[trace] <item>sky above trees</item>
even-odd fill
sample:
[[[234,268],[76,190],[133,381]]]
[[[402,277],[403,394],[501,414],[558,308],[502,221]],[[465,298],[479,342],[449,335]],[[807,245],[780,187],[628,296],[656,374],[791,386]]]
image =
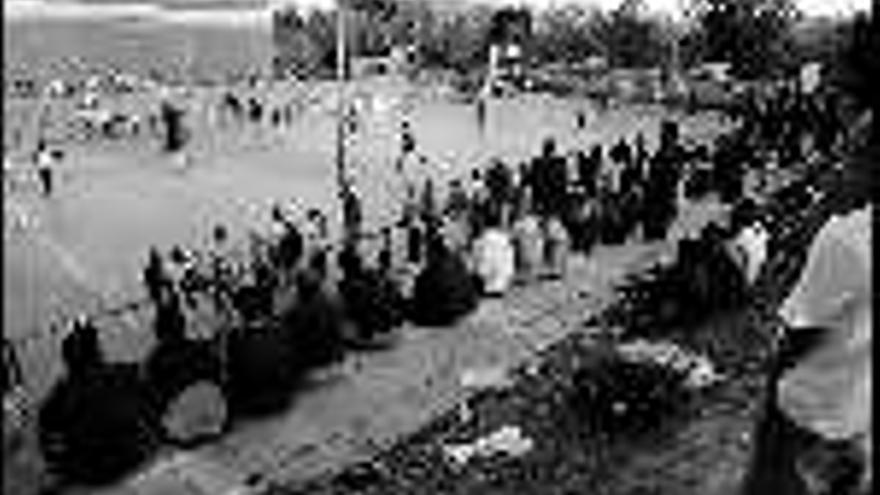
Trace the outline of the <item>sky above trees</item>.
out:
[[[200,24],[240,24],[269,23],[269,10],[284,4],[294,3],[311,7],[323,7],[332,6],[336,0],[3,0],[5,20],[48,17],[129,18],[135,17],[154,21]],[[796,0],[801,9],[809,15],[843,15],[859,10],[869,10],[871,0]],[[572,2],[607,9],[616,7],[622,0],[445,0],[449,2],[463,2],[476,1],[500,6],[521,4],[539,8]],[[654,12],[661,12],[676,16],[685,0],[644,0],[648,9]]]

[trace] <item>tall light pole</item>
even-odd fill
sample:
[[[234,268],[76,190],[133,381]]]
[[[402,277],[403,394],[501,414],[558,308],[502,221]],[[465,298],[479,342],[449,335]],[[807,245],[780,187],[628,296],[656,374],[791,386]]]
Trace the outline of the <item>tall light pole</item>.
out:
[[[338,86],[337,90],[338,106],[336,142],[336,158],[337,192],[343,216],[345,213],[344,204],[348,191],[346,163],[346,130],[347,102],[346,81],[347,77],[346,70],[347,48],[345,0],[337,0],[336,26],[337,82]],[[343,226],[346,221],[343,217]]]

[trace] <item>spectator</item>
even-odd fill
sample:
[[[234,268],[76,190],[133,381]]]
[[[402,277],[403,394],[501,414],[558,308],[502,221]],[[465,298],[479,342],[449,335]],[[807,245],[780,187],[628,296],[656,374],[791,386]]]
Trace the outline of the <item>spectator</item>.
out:
[[[475,243],[474,250],[475,271],[481,280],[483,293],[489,296],[499,296],[504,294],[511,285],[515,272],[515,262],[514,247],[509,234],[502,229],[500,216],[495,212],[487,216],[486,227]]]
[[[39,434],[41,451],[50,471],[62,484],[77,483],[92,485],[104,485],[114,482],[140,465],[154,452],[157,445],[157,427],[143,382],[141,382],[137,368],[131,365],[110,365],[105,362],[101,353],[97,330],[89,321],[83,321],[76,324],[73,332],[65,338],[62,344],[62,357],[66,373],[54,386],[39,412]]]
[[[145,369],[154,409],[159,416],[165,440],[185,446],[191,445],[204,439],[217,437],[226,427],[226,399],[220,387],[222,376],[222,366],[218,357],[207,343],[192,341],[186,336],[186,321],[181,309],[178,297],[174,292],[162,290],[154,326],[157,344],[146,359]]]
[[[348,245],[341,251],[339,262],[343,275],[339,285],[339,291],[342,297],[347,319],[354,324],[357,330],[356,341],[363,343],[371,342],[377,337],[386,335],[402,323],[403,309],[402,298],[396,284],[381,272],[364,266],[360,255],[353,245]]]
[[[871,236],[872,212],[870,188],[872,172],[880,155],[876,141],[870,142],[850,160],[840,184],[840,210],[823,225],[812,241],[805,265],[798,280],[779,311],[786,328],[782,338],[780,365],[773,383],[765,419],[758,427],[758,444],[743,493],[870,493],[872,425],[871,416],[872,336]]]
[[[734,237],[730,245],[732,252],[732,256],[741,270],[748,285],[755,283],[768,254],[769,233],[759,219],[756,204],[746,201],[734,210],[731,221],[731,227]]]
[[[478,301],[478,293],[474,278],[468,271],[461,257],[449,251],[441,240],[434,238],[429,245],[426,264],[416,278],[410,310],[410,320],[419,325],[437,327],[448,326],[453,324],[476,308]]]
[[[566,265],[570,250],[570,242],[568,234],[558,216],[551,216],[542,218],[542,228],[544,236],[544,255],[546,270],[545,275],[552,279],[560,279],[564,277],[566,273]]]
[[[40,182],[44,197],[50,197],[54,190],[54,171],[59,154],[49,148],[45,141],[41,139],[38,144],[34,157],[38,178]]]
[[[343,325],[343,313],[339,303],[328,294],[323,285],[323,276],[310,269],[306,269],[297,274],[296,281],[298,300],[292,307],[282,311],[281,320],[288,348],[292,350],[292,368],[296,374],[313,368],[330,364],[342,357]]]
[[[522,282],[527,283],[536,279],[543,265],[544,243],[544,238],[538,218],[527,211],[524,207],[520,206],[518,213],[514,222],[513,229],[516,266],[518,277]]]
[[[507,214],[508,208],[512,200],[513,180],[511,172],[507,166],[500,160],[495,160],[493,164],[489,169],[486,175],[486,185],[488,192],[491,205],[491,209],[501,215],[500,221],[502,225],[506,224]]]
[[[143,281],[150,299],[155,305],[159,305],[160,292],[170,284],[169,279],[164,267],[164,262],[161,255],[155,247],[151,247],[148,254],[147,264],[143,272]]]

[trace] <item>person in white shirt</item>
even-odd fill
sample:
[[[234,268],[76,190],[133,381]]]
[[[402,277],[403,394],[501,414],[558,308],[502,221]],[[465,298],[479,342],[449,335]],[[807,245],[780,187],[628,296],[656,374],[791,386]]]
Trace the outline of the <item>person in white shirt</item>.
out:
[[[564,278],[567,270],[566,268],[570,250],[570,241],[568,233],[558,216],[542,217],[542,229],[544,233],[544,250],[546,266],[546,270],[545,275],[549,278],[556,279]]]
[[[770,234],[758,217],[755,203],[748,201],[732,212],[731,227],[735,235],[727,245],[732,257],[741,270],[748,285],[754,285],[768,256],[768,247],[770,239]]]
[[[522,207],[512,227],[515,246],[516,267],[519,279],[525,284],[536,279],[543,265],[544,243],[544,236],[537,216],[530,214]]]
[[[477,239],[474,246],[474,265],[475,271],[482,281],[483,285],[483,293],[490,296],[499,296],[504,294],[512,284],[515,273],[515,258],[513,242],[510,235],[500,227],[500,217],[496,214],[487,214],[486,219],[486,228]]]
[[[867,204],[870,168],[879,155],[875,146],[869,159],[857,158],[842,185],[848,188],[839,198],[850,200],[860,198],[863,205],[843,214],[833,215],[814,237],[800,278],[778,312],[785,324],[781,373],[770,395],[772,400],[759,431],[758,442],[750,476],[746,480],[745,494],[869,493],[871,484],[872,392],[872,307],[873,303],[871,250],[872,207]]]

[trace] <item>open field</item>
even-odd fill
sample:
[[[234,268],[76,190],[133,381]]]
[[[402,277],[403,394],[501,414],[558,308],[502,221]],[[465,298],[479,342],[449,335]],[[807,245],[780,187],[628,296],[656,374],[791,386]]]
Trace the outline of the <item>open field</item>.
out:
[[[57,195],[49,199],[39,197],[33,176],[21,171],[11,173],[5,202],[4,257],[4,332],[11,337],[38,332],[81,311],[91,311],[129,301],[140,295],[139,270],[148,246],[168,247],[175,243],[196,247],[206,245],[211,225],[225,222],[236,240],[265,219],[272,201],[299,198],[304,205],[334,205],[334,132],[332,87],[323,86],[274,89],[273,99],[297,98],[313,102],[290,128],[281,130],[255,126],[218,128],[210,125],[197,102],[191,112],[193,164],[187,169],[155,150],[158,144],[143,137],[129,141],[69,145],[59,175]],[[399,148],[397,131],[402,100],[411,99],[412,119],[420,150],[430,160],[420,175],[442,178],[460,176],[496,155],[520,160],[537,152],[544,137],[554,136],[566,150],[644,132],[653,146],[663,109],[646,107],[612,110],[603,116],[592,115],[587,129],[575,132],[572,109],[590,104],[584,101],[564,101],[535,96],[492,102],[485,134],[478,133],[472,106],[405,96],[411,91],[398,83],[352,90],[382,95],[371,104],[375,111],[351,142],[350,153],[365,203],[366,214],[373,223],[386,221],[395,214],[402,187],[391,166]],[[146,329],[135,321],[106,320],[106,346],[118,359],[133,359],[149,348]],[[52,339],[36,339],[22,349],[27,370],[35,390],[44,390],[54,372]],[[709,133],[720,124],[713,116],[683,119],[685,136]],[[130,109],[150,111],[146,101],[133,99],[116,103]],[[57,127],[63,114],[53,108],[53,125]],[[209,97],[201,93],[193,101]]]

